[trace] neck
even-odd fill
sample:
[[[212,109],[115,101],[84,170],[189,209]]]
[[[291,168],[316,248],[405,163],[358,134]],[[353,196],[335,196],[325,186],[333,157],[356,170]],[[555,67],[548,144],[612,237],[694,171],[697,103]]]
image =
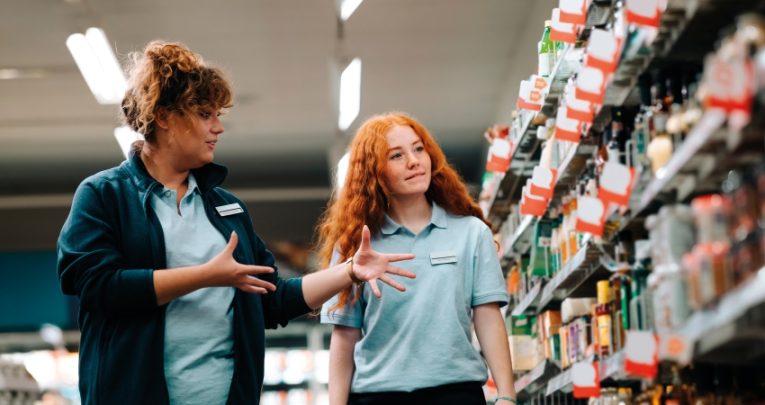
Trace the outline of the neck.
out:
[[[158,148],[145,142],[140,153],[140,157],[150,175],[168,189],[173,189],[177,190],[186,184],[189,173],[189,169],[181,168],[174,164],[173,160]]]
[[[430,222],[432,214],[432,206],[427,200],[424,193],[416,196],[396,197],[391,197],[390,202],[390,207],[388,211],[389,216],[397,223],[405,227],[414,233],[418,233]]]

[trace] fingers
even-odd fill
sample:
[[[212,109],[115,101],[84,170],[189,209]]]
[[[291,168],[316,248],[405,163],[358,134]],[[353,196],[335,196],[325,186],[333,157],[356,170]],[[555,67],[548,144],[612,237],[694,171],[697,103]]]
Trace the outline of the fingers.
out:
[[[368,283],[374,295],[379,299],[382,295],[378,285],[377,284],[377,279],[373,279],[368,281]]]
[[[264,280],[258,278],[254,276],[247,276],[246,284],[245,285],[257,288],[261,288],[272,292],[276,291],[276,286],[273,284]]]
[[[246,285],[237,286],[237,288],[244,292],[248,293],[257,294],[267,294],[269,291],[264,288],[245,284]]]
[[[416,256],[413,254],[383,254],[383,257],[389,262],[394,262],[414,259]]]
[[[409,278],[416,278],[416,274],[412,272],[398,267],[393,266],[389,266],[386,270],[387,273],[393,274]]]
[[[402,285],[389,277],[390,276],[384,275],[383,275],[378,278],[383,282],[384,282],[390,286],[402,292],[406,291],[406,288]]]
[[[238,243],[238,236],[235,231],[232,231],[230,238],[224,250],[225,251],[231,254],[233,254],[234,251]]]
[[[274,272],[274,268],[266,266],[250,265],[241,265],[246,273],[249,275],[260,274],[270,274]]]
[[[371,250],[371,237],[369,229],[366,224],[365,226],[364,224],[362,231],[362,237],[360,246],[359,250],[362,251]]]

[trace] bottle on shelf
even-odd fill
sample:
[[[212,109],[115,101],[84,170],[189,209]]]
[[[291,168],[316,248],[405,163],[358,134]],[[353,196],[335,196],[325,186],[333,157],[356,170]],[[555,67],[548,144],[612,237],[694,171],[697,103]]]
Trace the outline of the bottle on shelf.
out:
[[[538,75],[545,77],[549,77],[552,73],[555,61],[556,50],[556,46],[550,38],[551,25],[551,21],[547,20],[545,23],[543,34],[541,39],[538,44]]]

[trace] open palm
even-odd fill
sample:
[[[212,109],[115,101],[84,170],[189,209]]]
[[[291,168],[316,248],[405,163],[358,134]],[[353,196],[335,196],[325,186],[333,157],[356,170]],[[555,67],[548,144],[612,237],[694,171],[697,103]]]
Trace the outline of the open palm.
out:
[[[365,224],[362,231],[362,237],[360,246],[353,258],[353,271],[357,278],[368,282],[375,296],[381,298],[381,293],[376,281],[379,279],[394,288],[400,291],[406,291],[405,287],[391,278],[389,274],[393,274],[409,278],[414,278],[417,276],[412,272],[392,265],[389,263],[406,260],[410,260],[415,258],[415,254],[387,254],[374,251],[371,246],[371,236],[368,228]]]

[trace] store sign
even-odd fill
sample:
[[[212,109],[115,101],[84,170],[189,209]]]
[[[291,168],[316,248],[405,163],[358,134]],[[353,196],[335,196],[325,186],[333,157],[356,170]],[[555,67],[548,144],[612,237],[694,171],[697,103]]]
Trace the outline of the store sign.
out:
[[[507,172],[510,167],[512,158],[512,145],[506,137],[498,137],[493,139],[491,147],[489,148],[486,166],[486,171],[490,172],[501,173]]]
[[[628,206],[635,179],[635,170],[619,163],[610,161],[605,164],[599,180],[599,185],[598,195],[606,204],[613,203],[623,207]]]
[[[579,232],[586,232],[598,237],[602,236],[605,225],[605,207],[602,201],[596,197],[584,196],[577,197],[577,215],[575,225],[575,230]]]
[[[656,377],[658,369],[658,345],[656,336],[650,331],[630,330],[626,332],[625,353],[625,372],[630,375],[652,380]]]
[[[583,25],[586,23],[587,13],[587,0],[559,0],[560,18],[559,16],[560,22],[565,23]]]
[[[600,397],[600,385],[599,366],[598,362],[589,362],[586,361],[573,364],[571,372],[572,373],[573,393],[574,398],[583,398]]]
[[[561,106],[558,110],[555,122],[555,139],[577,143],[581,142],[582,125],[579,121],[569,118],[566,106]]]
[[[675,362],[681,366],[684,366],[689,364],[691,360],[693,347],[682,335],[672,334],[666,335],[659,335],[659,341],[658,358],[661,360],[666,360]]]
[[[619,56],[621,52],[621,46],[620,42],[616,37],[613,32],[596,28],[591,31],[584,62],[584,66],[601,70],[606,75],[613,73],[617,68]]]
[[[574,45],[577,40],[577,29],[575,24],[568,23],[561,21],[561,10],[558,8],[554,8],[552,12],[550,38],[553,41],[558,42],[562,42]]]
[[[605,95],[608,77],[602,70],[589,66],[584,66],[579,73],[576,81],[575,94],[576,98],[582,100],[595,104],[602,104]]]
[[[547,81],[540,76],[533,75],[530,80],[525,80],[521,81],[517,103],[518,108],[536,112],[541,111],[544,101],[544,91],[547,87]]]
[[[639,25],[648,27],[657,28],[659,27],[661,18],[661,5],[659,4],[659,0],[626,0],[626,19],[629,24]]]
[[[557,170],[539,166],[534,167],[530,185],[530,193],[548,200],[552,198],[557,175]]]

